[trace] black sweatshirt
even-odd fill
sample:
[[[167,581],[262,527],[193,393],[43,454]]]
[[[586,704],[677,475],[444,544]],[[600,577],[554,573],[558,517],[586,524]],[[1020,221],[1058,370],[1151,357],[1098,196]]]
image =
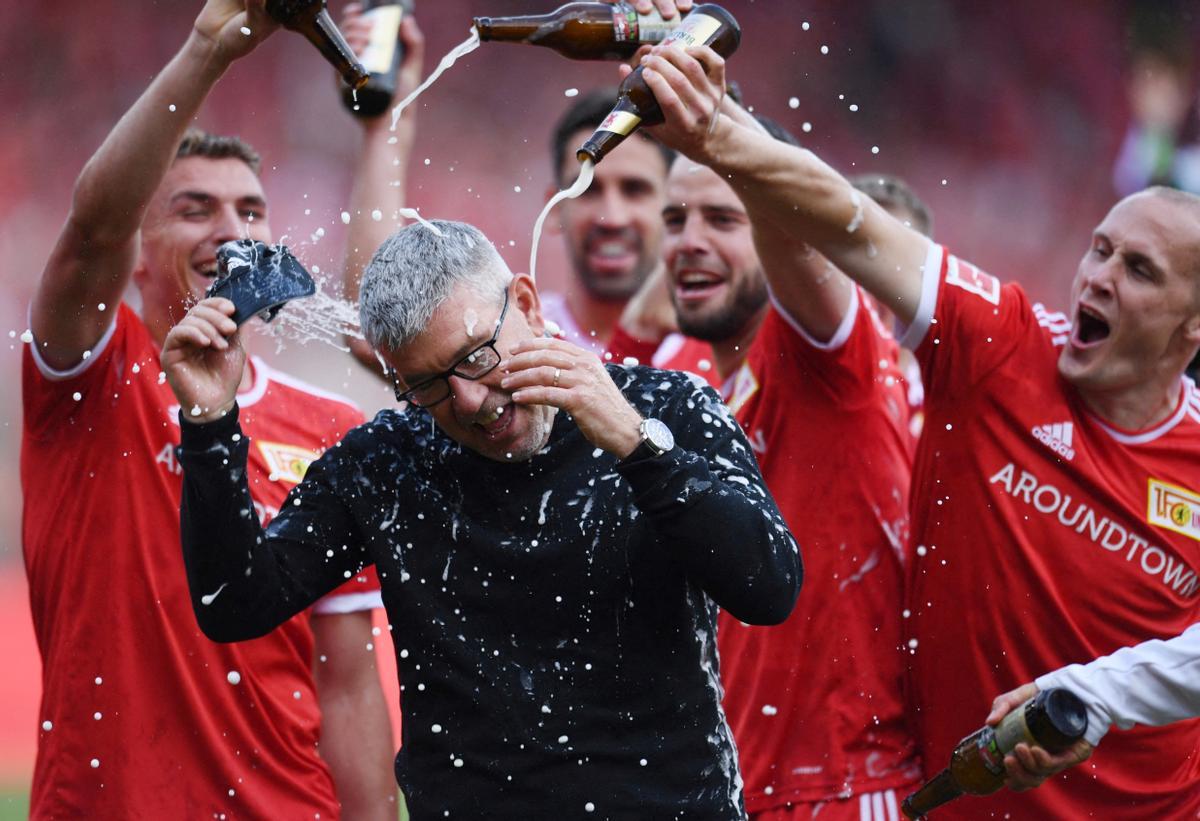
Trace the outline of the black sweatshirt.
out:
[[[233,414],[207,425],[182,424],[182,541],[194,609],[203,632],[217,641],[239,641],[263,635],[371,563],[377,567],[403,687],[403,744],[394,766],[413,818],[741,818],[744,814],[735,750],[722,710],[715,637],[717,605],[749,624],[773,624],[788,617],[803,577],[797,547],[760,475],[748,442],[714,391],[677,372],[608,366],[613,379],[640,414],[663,420],[675,434],[677,447],[664,456],[621,461],[587,441],[567,412],[557,412],[548,446],[526,462],[502,463],[481,456],[446,437],[424,411],[383,411],[317,460],[264,533],[251,505],[244,470],[248,445]]]

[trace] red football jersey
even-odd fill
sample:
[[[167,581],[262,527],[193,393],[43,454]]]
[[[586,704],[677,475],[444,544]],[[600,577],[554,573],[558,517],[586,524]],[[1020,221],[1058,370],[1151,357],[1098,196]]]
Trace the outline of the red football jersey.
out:
[[[44,670],[39,742],[31,799],[32,818],[336,818],[339,812],[331,777],[316,751],[320,718],[312,676],[313,642],[308,613],[298,616],[262,639],[238,644],[215,644],[201,634],[192,611],[179,544],[180,469],[173,450],[179,439],[176,403],[158,363],[159,353],[141,320],[123,304],[113,326],[89,358],[67,373],[55,373],[38,361],[29,345],[23,356],[24,425],[20,468],[24,496],[23,541],[33,618]],[[363,417],[352,404],[299,383],[253,360],[253,386],[239,397],[243,430],[252,438],[249,481],[260,518],[271,517],[314,458]],[[378,606],[378,581],[372,576],[355,580],[321,603],[334,612]]]
[[[612,362],[619,363],[628,358],[636,359],[642,364],[666,370],[677,370],[695,374],[706,380],[713,387],[719,389],[721,384],[715,365],[711,345],[700,340],[677,333],[670,334],[660,343],[650,343],[637,339],[618,326],[610,339],[606,355]]]
[[[724,396],[748,436],[772,494],[802,549],[805,583],[795,609],[785,624],[772,627],[748,626],[721,612],[718,635],[725,708],[738,746],[748,810],[756,813],[791,801],[814,802],[909,786],[921,777],[902,699],[906,658],[901,621],[911,462],[905,384],[897,365],[898,347],[856,290],[845,320],[829,343],[819,344],[773,305],[740,367],[725,384]]]
[[[1174,637],[1200,618],[1200,399],[1191,381],[1181,380],[1178,407],[1171,417],[1146,431],[1120,431],[1093,415],[1057,372],[1056,361],[1071,328],[1069,319],[1029,303],[1024,293],[932,245],[919,312],[903,341],[915,347],[926,386],[926,426],[915,464],[911,593],[912,679],[920,752],[929,774],[946,765],[955,743],[981,725],[995,696],[1068,663],[1083,662],[1146,639]],[[1200,813],[1200,726],[1195,721],[1108,734],[1091,759],[1029,792],[962,799],[937,812],[947,818],[1024,818],[1183,819]]]

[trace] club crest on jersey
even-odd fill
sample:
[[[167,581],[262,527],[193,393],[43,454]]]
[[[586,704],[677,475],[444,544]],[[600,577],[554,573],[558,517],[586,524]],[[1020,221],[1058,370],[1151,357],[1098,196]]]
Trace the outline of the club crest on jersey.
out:
[[[727,400],[727,405],[735,416],[741,409],[753,396],[759,390],[759,385],[748,363],[743,363],[734,376],[731,394]]]
[[[1075,456],[1075,451],[1072,446],[1073,442],[1073,422],[1061,422],[1063,423],[1047,424],[1033,427],[1031,431],[1032,436],[1067,461],[1072,461]]]
[[[1188,490],[1151,478],[1149,482],[1148,509],[1147,519],[1150,524],[1165,528],[1200,541],[1200,495]]]
[[[996,278],[980,270],[972,264],[951,256],[948,261],[948,268],[945,280],[948,285],[953,285],[981,297],[994,305],[999,305],[1000,297],[1000,283]]]
[[[300,484],[310,464],[318,458],[319,454],[311,450],[292,445],[260,440],[255,441],[266,462],[270,475],[274,480],[291,484]]]

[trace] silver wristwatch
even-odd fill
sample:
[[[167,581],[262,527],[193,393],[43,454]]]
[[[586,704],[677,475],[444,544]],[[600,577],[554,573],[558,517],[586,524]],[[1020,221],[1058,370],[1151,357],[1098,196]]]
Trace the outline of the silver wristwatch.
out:
[[[654,418],[646,418],[639,424],[640,443],[632,455],[634,458],[643,457],[656,457],[661,456],[675,447],[675,441],[672,432],[661,420]]]

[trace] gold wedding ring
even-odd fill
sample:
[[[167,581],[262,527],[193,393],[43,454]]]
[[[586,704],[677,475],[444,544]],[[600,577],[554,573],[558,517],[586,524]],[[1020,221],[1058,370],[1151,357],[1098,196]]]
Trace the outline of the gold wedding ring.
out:
[[[553,386],[557,388],[559,384],[559,380],[561,375],[561,368],[556,367],[554,373],[553,382]]]

